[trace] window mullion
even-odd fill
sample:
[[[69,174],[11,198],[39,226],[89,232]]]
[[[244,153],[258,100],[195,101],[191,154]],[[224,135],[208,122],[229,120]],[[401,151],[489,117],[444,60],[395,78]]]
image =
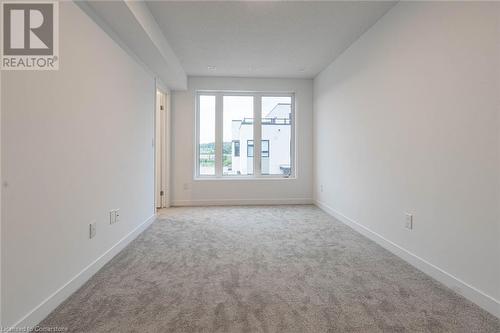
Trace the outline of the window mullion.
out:
[[[254,156],[254,174],[257,178],[261,176],[261,135],[262,131],[261,124],[261,113],[262,115],[261,107],[262,109],[261,94],[255,94],[254,97]]]
[[[200,95],[198,92],[196,95],[196,114],[195,125],[196,135],[195,139],[196,143],[195,150],[195,159],[196,163],[195,168],[195,176],[200,176],[200,123]]]
[[[215,105],[216,109],[215,116],[216,116],[215,123],[215,173],[216,177],[221,177],[223,173],[223,161],[222,163],[223,157],[223,97],[220,93],[216,95],[216,101]]]
[[[295,177],[297,176],[296,161],[296,147],[297,143],[296,138],[296,123],[295,94],[294,94],[292,95],[291,96],[291,135],[290,156],[291,176]]]

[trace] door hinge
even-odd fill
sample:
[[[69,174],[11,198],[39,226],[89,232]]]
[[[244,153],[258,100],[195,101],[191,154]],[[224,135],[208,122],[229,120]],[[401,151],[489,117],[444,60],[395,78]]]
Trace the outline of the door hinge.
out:
[[[160,196],[163,196],[164,195],[164,191],[160,191]]]
[[[164,109],[163,105],[160,105],[160,110],[164,110]]]

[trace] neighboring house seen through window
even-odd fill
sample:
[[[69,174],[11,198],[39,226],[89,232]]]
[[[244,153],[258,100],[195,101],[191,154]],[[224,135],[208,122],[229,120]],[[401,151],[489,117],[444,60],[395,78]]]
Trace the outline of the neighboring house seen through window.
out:
[[[197,177],[204,177],[210,176],[215,177],[247,176],[258,177],[264,176],[289,177],[294,175],[293,163],[294,159],[294,94],[215,92],[198,92],[196,101],[197,141]],[[261,151],[260,156],[255,156],[254,151]],[[254,133],[261,133],[257,139]]]

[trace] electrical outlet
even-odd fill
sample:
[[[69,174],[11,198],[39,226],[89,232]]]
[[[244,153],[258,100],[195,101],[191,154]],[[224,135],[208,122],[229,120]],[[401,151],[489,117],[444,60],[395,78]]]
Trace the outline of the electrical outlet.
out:
[[[94,221],[89,224],[89,238],[91,239],[95,237],[96,233],[96,222]]]
[[[109,220],[110,224],[112,224],[116,223],[120,221],[120,209],[114,209],[109,212]]]
[[[413,228],[413,215],[408,213],[406,213],[405,216],[405,228],[409,230],[412,230]]]
[[[120,209],[116,209],[115,211],[114,209],[115,216],[114,223],[116,223],[120,221]]]

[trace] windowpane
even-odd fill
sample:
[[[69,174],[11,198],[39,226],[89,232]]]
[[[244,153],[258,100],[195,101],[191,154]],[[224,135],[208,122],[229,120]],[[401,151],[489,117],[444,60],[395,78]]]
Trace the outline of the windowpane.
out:
[[[216,100],[215,96],[200,95],[199,98],[199,175],[215,175],[215,127],[216,109],[215,104]]]
[[[255,121],[254,117],[255,109],[254,101],[260,103],[261,108],[257,120],[260,125],[261,136],[260,141],[260,172],[255,176],[266,175],[271,175],[287,177],[293,174],[292,166],[293,148],[292,138],[293,132],[293,95],[285,96],[275,96],[257,93],[253,94],[242,93],[238,94],[219,92],[201,92],[198,96],[198,162],[199,176],[213,176],[220,175],[227,176],[254,175],[254,160],[256,147],[254,140],[254,131]],[[216,147],[220,147],[222,149],[216,151]]]
[[[254,155],[254,144],[253,140],[247,140],[247,157],[252,157],[253,159]]]
[[[240,141],[238,140],[234,140],[233,142],[234,144],[234,148],[233,146],[234,152],[234,156],[236,157],[240,157]]]
[[[262,149],[261,156],[264,157],[269,157],[269,140],[263,140],[262,143]],[[252,140],[248,140],[247,143],[247,156],[249,157],[253,157],[254,155],[254,141]]]
[[[262,96],[262,126],[261,135],[262,149],[261,168],[262,174],[291,176],[291,158],[292,100],[291,96],[283,97],[276,97]]]
[[[262,140],[262,157],[269,157],[269,140]]]
[[[249,154],[248,140],[253,140],[253,111],[254,107],[253,102],[253,96],[223,96],[223,175],[246,175],[253,174],[253,142],[251,149],[251,157]]]

